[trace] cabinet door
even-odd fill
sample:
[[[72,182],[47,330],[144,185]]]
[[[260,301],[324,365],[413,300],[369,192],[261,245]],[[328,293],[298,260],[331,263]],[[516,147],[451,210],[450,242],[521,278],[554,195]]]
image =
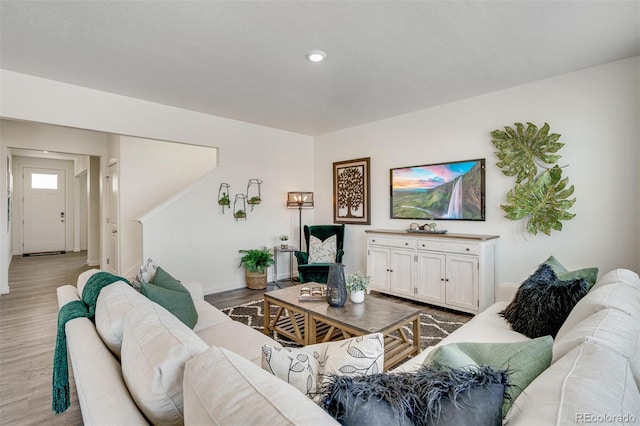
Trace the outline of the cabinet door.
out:
[[[446,255],[446,304],[455,307],[463,309],[470,312],[478,312],[478,257]]]
[[[391,249],[390,254],[390,281],[391,291],[395,294],[399,296],[415,297],[414,292],[414,281],[413,276],[415,268],[414,267],[414,260],[415,252],[412,250]]]
[[[390,276],[390,249],[385,247],[369,246],[367,260],[367,275],[371,277],[370,289],[389,292],[390,288],[389,274]]]
[[[436,253],[424,252],[419,251],[417,255],[416,279],[417,299],[421,300],[439,305],[444,305],[446,300],[445,293],[446,289],[445,282],[445,255]]]

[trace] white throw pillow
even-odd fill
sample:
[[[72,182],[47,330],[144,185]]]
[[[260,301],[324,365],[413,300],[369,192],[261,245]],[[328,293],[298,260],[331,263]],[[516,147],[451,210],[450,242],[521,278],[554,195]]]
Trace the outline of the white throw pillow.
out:
[[[128,312],[140,305],[144,304],[153,303],[151,301],[128,284],[122,281],[118,281],[103,288],[100,293],[96,302],[95,319],[96,328],[99,335],[107,347],[119,358],[121,354],[121,348],[123,337],[124,320]]]
[[[219,347],[212,347],[206,352],[196,356],[186,363],[184,378],[184,420],[186,426],[215,425],[336,425],[339,424],[325,411],[293,387],[275,377],[236,353]]]
[[[143,282],[150,282],[154,277],[156,272],[157,266],[151,258],[149,258],[141,265],[135,280],[140,283]]]
[[[310,236],[309,243],[309,263],[332,263],[336,262],[337,244],[337,236],[334,235],[322,241],[314,236]]]
[[[315,393],[321,389],[328,374],[336,374],[348,376],[376,374],[383,372],[384,358],[384,337],[380,332],[339,341],[310,345],[300,348],[283,348],[264,345],[263,349],[262,366],[265,370],[286,381],[311,398],[315,397]]]
[[[209,347],[193,331],[165,309],[156,303],[149,303],[131,311],[125,318],[123,340],[121,351],[121,361],[123,377],[133,399],[144,414],[153,424],[181,424],[183,420],[183,377],[185,363],[195,355],[205,352]]]

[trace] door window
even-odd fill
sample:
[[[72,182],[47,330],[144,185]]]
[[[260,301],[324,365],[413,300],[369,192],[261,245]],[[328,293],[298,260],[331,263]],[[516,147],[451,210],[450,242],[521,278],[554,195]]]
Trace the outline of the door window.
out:
[[[52,174],[32,173],[31,178],[31,189],[47,189],[58,190],[58,174]]]

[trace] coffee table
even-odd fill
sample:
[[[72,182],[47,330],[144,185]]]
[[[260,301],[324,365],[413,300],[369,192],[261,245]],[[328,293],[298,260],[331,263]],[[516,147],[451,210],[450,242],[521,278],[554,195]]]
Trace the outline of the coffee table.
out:
[[[368,297],[363,303],[354,304],[349,301],[342,307],[330,307],[326,301],[299,301],[300,290],[301,286],[295,286],[264,293],[264,310],[265,314],[264,333],[270,335],[274,331],[301,345],[305,345],[340,340],[362,335],[379,332],[385,336],[385,351],[384,370],[388,370],[407,358],[420,353],[420,309],[414,308],[389,301]],[[409,338],[403,329],[404,325],[412,327],[414,338]],[[271,306],[277,306],[275,317],[270,319]],[[317,283],[305,283],[304,286],[322,286]]]

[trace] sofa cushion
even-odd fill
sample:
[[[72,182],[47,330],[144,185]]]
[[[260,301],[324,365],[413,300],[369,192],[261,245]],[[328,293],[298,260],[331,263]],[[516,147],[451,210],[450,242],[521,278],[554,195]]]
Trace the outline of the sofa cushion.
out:
[[[594,313],[604,309],[614,308],[633,316],[638,316],[638,306],[640,306],[640,290],[628,285],[619,282],[617,283],[612,283],[602,286],[594,286],[589,293],[578,302],[569,315],[558,332],[560,336]]]
[[[585,268],[573,271],[567,270],[554,256],[550,256],[544,263],[552,267],[558,278],[563,281],[566,281],[584,278],[587,284],[587,290],[589,290],[595,283],[597,279],[599,269],[596,267]]]
[[[138,283],[147,282],[152,282],[155,276],[157,266],[154,261],[149,257],[145,262],[141,264],[137,275],[134,281]]]
[[[555,336],[558,331],[575,305],[587,292],[585,279],[581,278],[568,281],[559,280],[551,267],[546,264],[541,264],[535,272],[523,282],[511,303],[500,313],[510,324],[514,330],[532,338],[548,335]]]
[[[497,302],[475,316],[463,326],[455,331],[435,346],[428,347],[414,357],[394,369],[393,371],[415,371],[420,367],[431,350],[446,344],[462,342],[488,342],[505,343],[527,341],[531,339],[513,330],[505,319],[501,317],[498,313],[507,306],[507,302]]]
[[[632,423],[628,416],[635,416],[637,422],[640,411],[640,393],[633,379],[629,365],[624,357],[606,347],[587,341],[572,350],[553,364],[532,382],[518,397],[507,415],[505,424],[539,425],[564,425],[586,423],[610,424],[615,423]]]
[[[118,281],[103,288],[100,293],[96,302],[95,323],[97,331],[106,346],[120,359],[121,346],[123,338],[123,330],[125,317],[128,312],[140,305],[152,303],[150,300],[141,294],[128,284],[122,281]]]
[[[262,351],[262,345],[268,345],[279,346],[281,345],[265,334],[236,321],[231,320],[202,330],[197,333],[208,346],[218,346],[232,351],[240,355],[259,366],[261,365]]]
[[[585,338],[594,339],[602,345],[606,345],[610,349],[629,359],[634,353],[634,345],[640,329],[640,323],[638,319],[621,311],[612,308],[598,311],[583,320],[570,329],[562,330],[562,333],[558,333],[553,346],[553,362],[566,355],[569,351],[583,343]]]
[[[344,425],[500,425],[502,417],[501,412],[502,402],[505,396],[506,373],[489,367],[476,367],[461,369],[448,368],[442,369],[424,367],[413,373],[383,373],[366,376],[347,377],[342,375],[331,375],[321,395],[321,406]]]
[[[632,271],[627,269],[619,268],[608,272],[602,276],[598,280],[594,286],[594,288],[597,288],[611,284],[619,283],[627,285],[640,290],[640,276],[636,273]]]
[[[384,339],[382,333],[375,333],[370,335],[360,336],[340,341],[323,343],[311,345],[301,348],[283,348],[263,345],[262,368],[294,386],[307,396],[314,397],[317,391],[324,385],[327,374],[338,374],[347,376],[376,374],[383,371],[384,357]]]
[[[457,343],[440,346],[430,352],[424,362],[425,366],[457,368],[475,367],[488,365],[497,369],[504,369],[508,371],[510,386],[508,390],[509,398],[505,399],[503,406],[503,414],[506,415],[510,408],[513,400],[540,374],[550,365],[552,357],[552,349],[553,339],[549,336],[546,336],[522,342],[508,343]]]
[[[282,424],[317,425],[334,425],[338,423],[329,415],[295,388],[270,374],[241,356],[223,348],[212,347],[205,352],[192,358],[186,365],[184,377],[184,395],[185,425],[203,425],[207,424],[226,425],[278,425]]]
[[[150,299],[164,307],[189,327],[193,329],[198,320],[198,314],[190,293],[180,282],[165,271],[158,266],[153,281],[149,283],[143,281],[141,284],[142,293]]]
[[[207,350],[208,346],[190,329],[160,305],[150,303],[129,312],[125,318],[123,340],[121,351],[122,374],[131,396],[145,416],[154,424],[168,424],[181,423],[183,419],[183,379],[184,365],[190,358]]]

